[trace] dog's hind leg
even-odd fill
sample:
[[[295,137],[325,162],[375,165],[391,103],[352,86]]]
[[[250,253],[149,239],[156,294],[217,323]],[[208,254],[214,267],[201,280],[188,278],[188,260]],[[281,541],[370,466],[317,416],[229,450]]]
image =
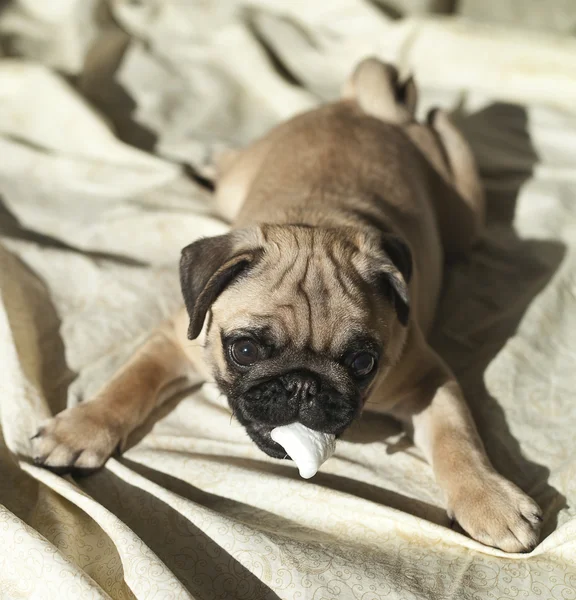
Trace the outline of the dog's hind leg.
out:
[[[469,144],[444,111],[440,110],[433,110],[428,117],[429,125],[437,134],[443,147],[454,187],[465,202],[474,217],[473,222],[474,229],[471,233],[471,238],[476,239],[483,229],[485,220],[485,199],[475,159]]]
[[[375,58],[368,58],[360,62],[343,88],[342,99],[355,101],[366,114],[386,122],[400,126],[424,154],[448,186],[442,190],[439,186],[434,198],[435,208],[444,248],[448,255],[460,254],[470,249],[482,231],[485,214],[484,197],[474,157],[468,144],[445,112],[438,110],[431,111],[427,123],[418,123],[415,118],[418,91],[412,77],[401,83],[396,68]]]
[[[353,99],[366,114],[389,123],[402,125],[413,121],[417,100],[417,89],[412,77],[400,83],[398,71],[393,65],[383,62],[376,58],[370,57],[360,62],[344,86],[342,93],[342,99]]]
[[[441,185],[435,178],[431,182],[435,188],[432,198],[444,250],[448,256],[455,256],[469,251],[482,233],[485,219],[485,201],[482,187],[475,160],[468,143],[443,110],[435,109],[429,113],[427,123],[411,122],[403,128],[414,143],[427,158],[446,185]]]
[[[226,221],[231,222],[235,220],[246,198],[254,180],[260,170],[269,150],[270,144],[268,138],[264,137],[243,149],[226,150],[217,160],[216,171],[216,186],[215,201],[219,215]]]

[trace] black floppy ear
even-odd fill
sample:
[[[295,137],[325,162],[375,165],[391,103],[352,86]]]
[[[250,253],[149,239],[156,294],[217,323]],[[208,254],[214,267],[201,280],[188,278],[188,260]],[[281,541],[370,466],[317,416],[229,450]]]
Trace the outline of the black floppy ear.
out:
[[[218,297],[230,283],[248,269],[262,253],[262,248],[247,248],[245,243],[239,243],[237,233],[233,233],[207,238],[199,239],[182,250],[180,262],[180,283],[187,311],[190,318],[190,323],[188,331],[188,339],[195,339],[201,332],[207,312]]]
[[[381,245],[382,249],[388,257],[380,267],[380,282],[391,295],[399,321],[404,327],[408,324],[410,309],[410,302],[408,285],[411,279],[413,266],[412,255],[409,247],[402,239],[397,236],[390,234],[386,234],[382,236]]]

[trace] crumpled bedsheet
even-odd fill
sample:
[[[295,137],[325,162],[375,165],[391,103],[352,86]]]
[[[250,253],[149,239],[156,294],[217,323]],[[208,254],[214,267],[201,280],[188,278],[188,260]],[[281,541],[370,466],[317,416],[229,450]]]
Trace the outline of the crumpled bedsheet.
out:
[[[0,15],[0,222],[0,595],[1,599],[177,599],[315,600],[576,598],[576,404],[573,391],[576,353],[576,39],[540,36],[445,18],[423,17],[392,20],[375,4],[349,0],[218,2],[163,0],[54,0],[9,2]],[[485,547],[451,528],[430,469],[393,421],[377,416],[362,419],[338,444],[336,453],[310,482],[301,480],[293,463],[267,458],[250,442],[212,383],[181,393],[135,434],[124,457],[111,459],[103,471],[86,478],[61,477],[31,464],[29,438],[42,420],[92,395],[126,359],[147,332],[180,305],[177,264],[180,248],[202,235],[222,234],[227,226],[215,217],[206,181],[212,155],[220,148],[243,144],[282,119],[335,96],[350,67],[365,54],[375,54],[415,73],[423,85],[421,111],[438,104],[451,110],[477,155],[488,196],[488,229],[478,249],[449,268],[433,341],[460,378],[495,466],[540,502],[545,516],[543,541],[528,555],[510,555]]]

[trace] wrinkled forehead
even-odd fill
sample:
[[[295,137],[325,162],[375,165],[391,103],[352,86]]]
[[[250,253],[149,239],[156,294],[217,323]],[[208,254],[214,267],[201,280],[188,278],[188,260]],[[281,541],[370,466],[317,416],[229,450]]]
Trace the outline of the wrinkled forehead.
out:
[[[224,334],[239,330],[260,331],[271,338],[271,342],[282,345],[289,343],[296,346],[336,355],[355,338],[381,338],[382,331],[377,337],[375,316],[361,280],[353,271],[322,255],[301,252],[290,256],[269,256],[252,272],[229,288],[213,306],[213,312]]]

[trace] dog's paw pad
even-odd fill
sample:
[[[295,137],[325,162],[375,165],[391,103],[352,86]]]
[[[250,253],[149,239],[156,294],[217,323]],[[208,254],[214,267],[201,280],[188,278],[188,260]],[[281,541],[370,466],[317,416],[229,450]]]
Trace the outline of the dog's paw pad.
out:
[[[99,469],[114,452],[117,448],[121,438],[119,428],[108,421],[105,414],[100,413],[97,406],[87,404],[68,409],[43,424],[31,438],[32,456],[34,463],[58,473],[67,473],[73,471],[87,472]]]
[[[482,543],[511,553],[532,551],[537,544],[543,520],[542,513],[537,504],[516,486],[499,475],[493,474],[473,484],[459,489],[457,498],[450,506],[450,512],[465,531],[473,538]]]

